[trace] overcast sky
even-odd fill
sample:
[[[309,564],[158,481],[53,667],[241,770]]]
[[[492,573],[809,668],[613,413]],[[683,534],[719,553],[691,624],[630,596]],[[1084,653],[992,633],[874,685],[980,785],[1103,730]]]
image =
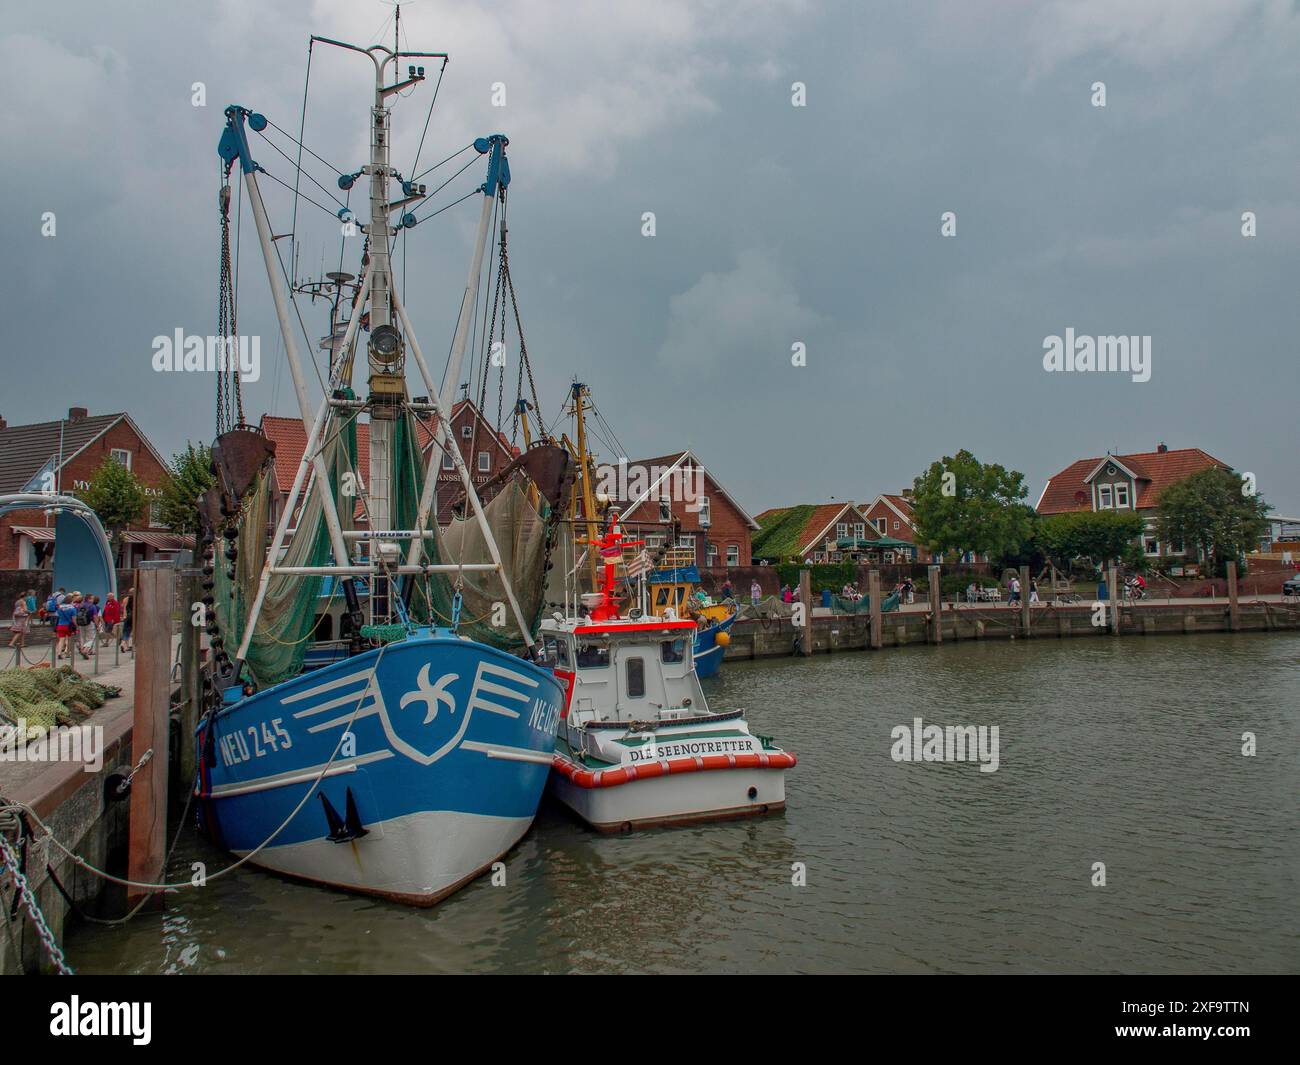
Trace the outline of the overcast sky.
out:
[[[1300,514],[1296,286],[1300,244],[1300,14],[1284,0],[1140,0],[866,3],[726,2],[418,2],[402,6],[406,45],[452,54],[421,158],[426,167],[487,132],[511,137],[511,264],[546,419],[555,418],[567,380],[581,378],[633,458],[691,447],[748,510],[898,491],[935,458],[962,448],[1026,473],[1033,503],[1047,478],[1082,456],[1195,446],[1256,477],[1262,494],[1283,513]],[[0,228],[3,235],[0,413],[12,423],[58,418],[72,405],[131,412],[164,454],[213,434],[213,379],[151,369],[155,335],[215,332],[218,282],[217,145],[226,103],[241,102],[297,133],[310,32],[366,44],[391,36],[391,6],[372,0],[26,4],[7,9],[0,44]],[[473,199],[416,228],[407,241],[407,301],[426,350],[440,365],[451,338],[477,212]],[[304,137],[308,147],[344,170],[364,163],[370,66],[360,55],[315,49]],[[242,234],[240,328],[265,338],[263,379],[245,390],[250,413],[296,413],[251,225]],[[1066,332],[1151,336],[1151,377],[1044,372],[1043,339]],[[339,228],[322,210],[300,203],[298,226],[303,272],[337,265]],[[432,93],[432,80],[395,106],[396,166],[408,174]],[[264,188],[277,233],[290,230],[290,195],[271,181]],[[293,183],[292,167],[256,136],[252,152],[272,175]],[[484,179],[477,163],[434,201],[446,204]],[[313,337],[326,331],[320,308],[304,307]],[[1242,236],[1242,212],[1256,212],[1258,236]],[[792,82],[806,83],[806,107],[792,107]],[[192,106],[192,83],[204,82],[208,106]],[[45,211],[56,213],[56,237],[40,235]],[[945,211],[956,212],[956,236],[940,235]],[[807,366],[791,365],[793,343],[806,344]],[[656,236],[641,235],[645,211],[655,212]],[[1094,82],[1105,83],[1106,107],[1093,106]],[[356,271],[360,241],[350,242],[346,267]],[[315,163],[310,172],[333,189],[332,173]],[[505,83],[506,107],[491,103],[496,82]]]

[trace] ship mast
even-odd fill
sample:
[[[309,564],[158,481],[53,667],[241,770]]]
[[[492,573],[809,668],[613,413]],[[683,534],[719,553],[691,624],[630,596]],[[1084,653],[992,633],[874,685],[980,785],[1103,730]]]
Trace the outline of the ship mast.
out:
[[[530,653],[535,646],[461,451],[450,430],[451,399],[460,374],[493,205],[511,180],[504,152],[508,139],[499,134],[477,139],[472,146],[489,160],[478,233],[441,397],[392,277],[389,243],[399,230],[389,222],[392,212],[425,196],[425,188],[413,180],[401,181],[402,197],[389,201],[389,178],[402,178],[391,166],[388,97],[424,80],[424,67],[409,66],[407,79],[385,86],[388,69],[402,59],[449,59],[445,53],[405,51],[374,44],[368,48],[313,35],[311,41],[365,54],[374,64],[375,86],[371,110],[370,162],[355,173],[339,175],[339,188],[348,190],[362,174],[370,176],[370,214],[364,228],[369,242],[360,296],[341,347],[347,352],[368,305],[370,336],[367,346],[369,389],[364,405],[370,412],[370,485],[358,486],[367,508],[369,557],[359,562],[351,559],[319,447],[331,408],[355,406],[327,392],[313,418],[286,293],[256,175],[261,168],[250,155],[245,126],[261,131],[268,123],[263,116],[236,104],[226,108],[226,127],[217,151],[229,167],[238,161],[247,186],[307,439],[301,462],[265,560],[256,597],[247,619],[236,662],[243,662],[273,575],[370,575],[372,621],[390,622],[398,611],[391,581],[400,576],[487,570],[496,571],[515,622]],[[434,415],[435,442],[452,461],[492,562],[448,564],[423,559],[423,542],[437,478],[437,460],[426,467],[415,530],[394,530],[391,459],[395,423],[412,406],[405,385],[405,355],[408,344],[429,398],[420,407]],[[320,495],[334,559],[332,565],[290,567],[278,560],[309,471]],[[412,540],[406,561],[401,560],[396,539]],[[401,227],[414,227],[417,219],[408,213],[401,216]]]

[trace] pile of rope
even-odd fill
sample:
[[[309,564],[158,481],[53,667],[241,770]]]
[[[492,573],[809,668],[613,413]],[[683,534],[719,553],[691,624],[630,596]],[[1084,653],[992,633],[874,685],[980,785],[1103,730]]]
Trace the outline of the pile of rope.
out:
[[[82,677],[68,666],[55,669],[42,668],[28,669],[15,668],[0,670],[0,721],[16,725],[21,717],[29,729],[35,727],[45,731],[57,725],[76,725],[111,698],[120,694],[120,688],[96,683]]]

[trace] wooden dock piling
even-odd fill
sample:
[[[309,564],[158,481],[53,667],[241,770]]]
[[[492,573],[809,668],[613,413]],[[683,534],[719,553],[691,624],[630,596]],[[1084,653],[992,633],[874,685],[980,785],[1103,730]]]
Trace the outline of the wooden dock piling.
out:
[[[868,584],[870,628],[869,642],[872,649],[880,649],[882,645],[882,622],[881,579],[879,570],[873,567],[868,573]]]
[[[928,592],[931,615],[931,641],[935,644],[942,644],[942,602],[940,572],[941,567],[937,565],[930,565],[927,570],[928,576]]]
[[[1030,633],[1030,573],[1028,565],[1020,565],[1019,570],[1019,576],[1021,592],[1020,607],[1020,634],[1027,637]]]
[[[1240,631],[1241,624],[1238,595],[1238,583],[1237,564],[1234,560],[1226,563],[1227,573],[1227,591],[1229,603],[1229,631],[1236,632]]]
[[[803,606],[804,620],[804,625],[801,632],[801,649],[803,655],[810,656],[813,652],[813,607],[811,587],[811,571],[804,568],[800,573],[800,602]]]
[[[128,879],[137,882],[158,882],[164,864],[168,785],[170,668],[172,618],[177,574],[171,563],[142,563],[136,574],[133,637],[136,648],[132,765],[138,768],[131,785],[129,818]],[[129,888],[128,905],[133,905],[151,893]],[[151,759],[141,768],[141,758],[151,750]],[[162,895],[154,896],[161,903]]]

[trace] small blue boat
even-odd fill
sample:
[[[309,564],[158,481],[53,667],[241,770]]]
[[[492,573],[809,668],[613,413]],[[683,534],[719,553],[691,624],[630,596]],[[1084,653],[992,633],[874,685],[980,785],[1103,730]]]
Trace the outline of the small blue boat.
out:
[[[517,842],[532,822],[549,772],[564,691],[551,670],[443,630],[424,630],[411,637],[321,668],[229,704],[199,727],[199,749],[204,753],[198,790],[205,827],[223,847],[242,857],[265,843],[254,859],[257,865],[288,875],[419,905],[433,904],[488,868]]]
[[[729,640],[729,632],[737,617],[737,612],[733,609],[729,616],[723,620],[710,624],[707,628],[697,629],[694,639],[693,656],[697,675],[702,678],[714,676],[719,672],[725,652],[725,647]],[[722,642],[718,640],[719,634],[726,634]]]

